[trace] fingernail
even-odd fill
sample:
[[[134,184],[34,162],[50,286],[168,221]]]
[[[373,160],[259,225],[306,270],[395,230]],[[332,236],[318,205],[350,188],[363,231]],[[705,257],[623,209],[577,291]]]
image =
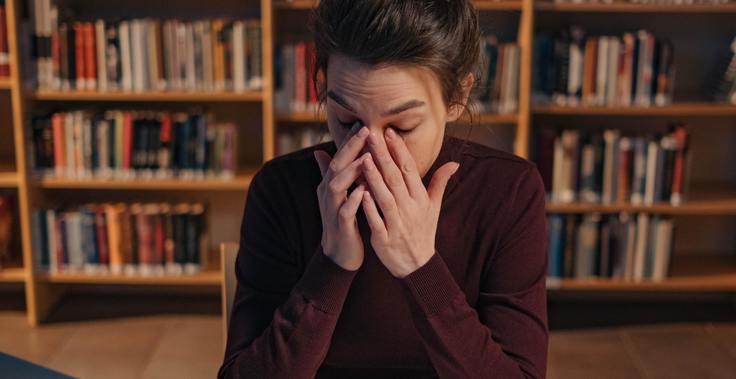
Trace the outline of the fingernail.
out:
[[[456,162],[455,161],[455,166],[453,170],[453,174],[457,172],[460,166],[460,164]]]
[[[364,126],[360,129],[359,134],[360,137],[364,137],[366,136],[368,132],[368,128]]]
[[[393,139],[396,135],[395,131],[393,129],[387,128],[385,134],[387,139]]]

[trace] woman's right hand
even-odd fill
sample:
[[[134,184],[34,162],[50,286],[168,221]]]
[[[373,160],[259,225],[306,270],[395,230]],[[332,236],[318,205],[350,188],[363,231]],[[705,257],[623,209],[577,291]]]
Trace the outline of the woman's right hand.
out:
[[[357,157],[365,145],[368,134],[368,127],[362,127],[357,121],[348,135],[348,141],[338,149],[333,158],[326,151],[315,151],[314,155],[319,165],[323,179],[317,188],[318,198],[323,228],[323,233],[321,242],[324,254],[341,267],[347,270],[354,271],[359,269],[363,262],[364,256],[364,244],[358,228],[356,215],[366,188],[362,181],[349,195],[347,190],[362,176],[361,165],[369,152]]]

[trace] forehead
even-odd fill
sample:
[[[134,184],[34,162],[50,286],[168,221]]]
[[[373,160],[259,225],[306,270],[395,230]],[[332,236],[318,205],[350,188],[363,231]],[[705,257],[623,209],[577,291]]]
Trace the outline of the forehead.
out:
[[[383,101],[399,100],[408,98],[427,101],[436,98],[441,92],[438,80],[429,69],[415,65],[389,64],[377,66],[368,65],[343,55],[333,54],[330,58],[327,73],[327,88],[347,97],[358,97],[379,99]]]

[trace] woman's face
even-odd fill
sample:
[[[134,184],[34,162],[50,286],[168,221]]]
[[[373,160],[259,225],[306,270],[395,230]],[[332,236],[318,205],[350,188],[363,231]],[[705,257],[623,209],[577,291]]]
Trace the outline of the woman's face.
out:
[[[380,67],[372,67],[342,55],[332,55],[328,63],[327,82],[327,117],[330,134],[339,148],[352,136],[351,129],[356,121],[366,126],[382,138],[385,128],[393,128],[404,140],[411,154],[415,159],[419,173],[424,176],[436,158],[441,148],[446,123],[454,121],[461,112],[453,109],[450,113],[444,103],[440,83],[430,70],[416,66],[392,65]]]

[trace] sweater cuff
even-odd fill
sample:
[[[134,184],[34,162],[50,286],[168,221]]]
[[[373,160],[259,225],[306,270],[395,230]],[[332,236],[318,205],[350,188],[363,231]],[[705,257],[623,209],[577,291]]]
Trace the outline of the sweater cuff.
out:
[[[299,282],[299,287],[303,295],[317,308],[327,313],[339,314],[346,298],[353,279],[358,271],[353,271],[347,270],[338,265],[325,255],[320,245],[315,253],[310,260]]]
[[[412,311],[421,315],[428,317],[437,313],[450,304],[456,297],[462,293],[446,264],[438,252],[435,253],[430,260],[418,269],[413,272],[402,279],[400,279],[406,292]]]

